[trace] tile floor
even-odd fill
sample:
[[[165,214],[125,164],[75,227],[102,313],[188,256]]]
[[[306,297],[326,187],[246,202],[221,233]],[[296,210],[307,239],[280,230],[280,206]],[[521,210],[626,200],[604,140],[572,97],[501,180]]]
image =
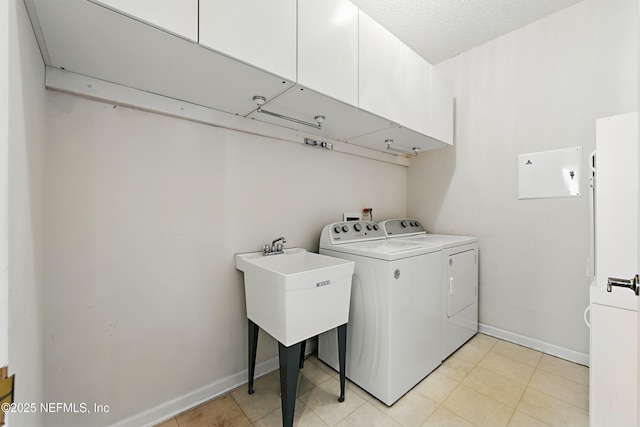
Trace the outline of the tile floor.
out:
[[[588,368],[479,333],[391,407],[386,406],[352,383],[347,381],[346,400],[342,403],[337,402],[339,391],[338,374],[313,356],[309,357],[300,373],[300,381],[295,413],[295,425],[299,427],[308,426],[491,426],[531,427],[544,426],[588,426]],[[245,385],[159,424],[157,427],[281,426],[281,416],[278,372],[276,371],[255,380],[255,394],[248,396]]]

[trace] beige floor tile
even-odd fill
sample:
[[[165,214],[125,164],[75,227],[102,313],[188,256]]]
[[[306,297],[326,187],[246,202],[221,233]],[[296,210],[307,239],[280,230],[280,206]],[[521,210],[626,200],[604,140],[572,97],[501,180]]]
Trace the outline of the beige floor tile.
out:
[[[310,362],[315,364],[318,368],[329,375],[327,379],[331,378],[335,378],[335,380],[339,382],[339,373],[318,359],[316,355],[311,355],[305,362],[305,370],[306,368],[306,363],[310,361]],[[370,394],[348,379],[346,379],[346,389],[345,394],[347,397],[349,393],[355,393],[366,401],[373,398]],[[326,379],[321,379],[323,380],[316,381],[316,385],[322,382]],[[309,390],[303,390],[305,391],[300,391],[298,395],[302,394]],[[339,388],[338,391],[339,394]]]
[[[543,353],[515,344],[505,341],[498,341],[492,349],[491,351],[510,358],[527,365],[535,368],[539,363]]]
[[[531,388],[528,388],[525,392],[517,410],[534,418],[542,421],[552,426],[588,427],[589,423],[587,411],[548,395]]]
[[[378,409],[372,404],[372,403],[366,402],[343,420],[336,426],[343,427],[401,427],[401,425],[393,419]]]
[[[305,361],[304,366],[299,372],[298,396],[304,393],[319,384],[333,377],[334,376],[318,366],[318,364],[314,361],[309,359]]]
[[[485,350],[490,350],[499,340],[496,338],[486,335],[482,333],[478,333],[473,337],[466,343]]]
[[[468,342],[467,344],[458,349],[454,354],[456,357],[475,365],[482,360],[489,351],[489,349],[485,348],[480,348]]]
[[[231,396],[226,395],[203,404],[195,408],[176,417],[177,421],[179,427],[203,427],[236,426],[240,427],[251,426],[251,422],[246,416]]]
[[[442,403],[459,384],[459,382],[442,374],[435,370],[419,383],[413,390],[438,403]]]
[[[364,401],[368,401],[375,398],[370,394],[366,391],[354,383],[347,379],[346,382],[346,388],[345,397],[349,397],[350,393],[354,393],[364,400]],[[339,377],[335,377],[336,381],[339,381]]]
[[[527,415],[520,412],[516,411],[512,417],[508,427],[549,427],[549,425],[545,423]]]
[[[161,424],[156,425],[155,427],[179,427],[177,421],[175,417],[161,423]]]
[[[331,376],[337,376],[339,375],[338,371],[334,370],[334,369],[318,359],[316,354],[312,354],[305,360],[305,364],[308,361],[315,364],[321,369],[327,373]]]
[[[299,399],[297,399],[294,415],[294,425],[297,427],[326,427],[327,425],[309,408]],[[282,416],[281,407],[276,410],[252,424],[256,427],[282,427]]]
[[[444,402],[443,406],[475,425],[479,427],[498,427],[507,425],[515,409],[492,398],[471,389],[463,385],[459,385]]]
[[[433,401],[419,393],[414,389],[405,395],[390,407],[375,399],[369,401],[372,405],[398,422],[405,427],[421,427],[427,419],[435,410],[439,404]]]
[[[550,355],[544,354],[538,366],[538,369],[563,377],[584,385],[589,385],[589,368],[585,366],[581,365],[556,357]]]
[[[574,382],[570,380],[542,370],[537,370],[534,374],[529,384],[530,387],[549,395],[557,398],[586,410],[589,410],[589,390],[588,386]]]
[[[475,427],[474,425],[442,406],[439,406],[436,410],[428,419],[422,427]]]
[[[454,354],[448,358],[434,371],[446,376],[456,381],[461,382],[472,369],[475,365],[456,356],[456,354]]]
[[[242,410],[252,422],[257,420],[269,414],[280,407],[280,386],[279,377],[276,370],[275,372],[263,376],[254,381],[254,394],[249,395],[246,386],[235,389],[231,394]]]
[[[479,366],[518,382],[526,385],[533,374],[535,368],[499,354],[491,351],[485,357],[478,365]]]
[[[334,377],[324,382],[298,397],[308,407],[324,422],[331,426],[335,425],[364,404],[365,400],[356,393],[345,393],[345,402],[338,402],[339,392],[339,381]]]
[[[468,375],[462,383],[469,388],[493,398],[511,407],[515,408],[525,390],[526,386],[513,380],[480,367],[475,367]]]

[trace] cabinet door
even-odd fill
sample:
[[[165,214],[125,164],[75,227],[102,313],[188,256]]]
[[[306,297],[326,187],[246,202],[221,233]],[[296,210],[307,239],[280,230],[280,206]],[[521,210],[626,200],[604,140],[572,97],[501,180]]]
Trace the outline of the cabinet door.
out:
[[[429,136],[430,120],[430,83],[431,65],[410,49],[389,32],[367,15],[360,11],[359,16],[359,107],[370,112],[394,121],[399,124]]]
[[[454,115],[453,98],[453,88],[451,82],[439,71],[433,66],[431,70],[430,100],[431,104],[430,111],[430,136],[443,142],[450,145],[453,144],[453,132],[454,126],[453,119]]]
[[[357,145],[392,154],[398,154],[398,152],[409,154],[413,154],[414,147],[420,151],[425,151],[444,147],[444,144],[440,141],[405,127],[392,124],[376,132],[373,132],[356,137],[348,139],[348,142]],[[391,148],[388,148],[387,141],[391,141]]]
[[[358,8],[347,0],[299,0],[298,5],[298,83],[351,105],[358,106]]]
[[[139,20],[160,28],[192,41],[197,42],[198,32],[198,0],[90,0],[96,3],[114,9]]]
[[[296,0],[275,0],[265,1],[243,0],[199,0],[199,43],[216,51],[292,81],[296,81]]]

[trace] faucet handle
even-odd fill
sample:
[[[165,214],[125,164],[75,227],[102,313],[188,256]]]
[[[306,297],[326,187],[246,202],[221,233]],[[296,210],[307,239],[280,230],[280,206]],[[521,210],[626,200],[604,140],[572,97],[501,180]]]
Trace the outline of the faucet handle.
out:
[[[266,243],[263,247],[263,253],[266,254],[267,254],[271,252],[271,249],[269,245],[267,244]]]

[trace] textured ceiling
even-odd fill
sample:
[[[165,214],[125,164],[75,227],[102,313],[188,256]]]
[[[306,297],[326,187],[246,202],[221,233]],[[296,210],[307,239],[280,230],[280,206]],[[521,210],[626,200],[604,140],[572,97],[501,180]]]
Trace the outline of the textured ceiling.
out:
[[[429,62],[435,64],[514,30],[581,1],[581,0],[399,0],[350,0],[359,8],[378,22]]]

